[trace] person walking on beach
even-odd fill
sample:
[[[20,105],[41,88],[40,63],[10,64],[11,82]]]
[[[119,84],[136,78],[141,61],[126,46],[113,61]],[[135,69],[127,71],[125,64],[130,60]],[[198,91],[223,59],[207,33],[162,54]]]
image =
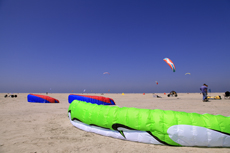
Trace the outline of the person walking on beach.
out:
[[[203,98],[203,102],[207,102],[208,101],[207,97],[207,93],[208,87],[207,89],[208,85],[204,84],[202,84],[204,85],[200,87],[201,92],[202,90]]]

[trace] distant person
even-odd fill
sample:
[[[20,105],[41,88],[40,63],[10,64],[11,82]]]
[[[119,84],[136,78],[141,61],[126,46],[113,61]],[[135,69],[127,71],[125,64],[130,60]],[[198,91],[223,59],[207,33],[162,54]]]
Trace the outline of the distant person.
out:
[[[203,98],[203,102],[207,102],[208,101],[207,97],[208,85],[204,84],[200,87],[201,92],[202,90]]]

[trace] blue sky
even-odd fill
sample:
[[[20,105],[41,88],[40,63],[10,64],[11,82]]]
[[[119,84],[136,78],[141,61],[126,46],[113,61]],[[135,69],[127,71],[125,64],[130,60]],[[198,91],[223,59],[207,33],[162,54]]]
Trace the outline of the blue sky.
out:
[[[138,0],[33,0],[0,0],[0,92],[69,92],[83,92],[84,88],[88,92],[115,92],[148,93],[169,92],[173,90],[180,92],[199,92],[200,86],[205,82],[213,92],[224,92],[230,89],[230,73],[229,69],[230,47],[230,1],[226,0]],[[170,58],[176,66],[176,72],[172,72],[169,66],[162,60],[166,57]],[[111,74],[103,75],[104,71]],[[188,71],[192,75],[185,75]],[[159,82],[157,86],[155,80]]]

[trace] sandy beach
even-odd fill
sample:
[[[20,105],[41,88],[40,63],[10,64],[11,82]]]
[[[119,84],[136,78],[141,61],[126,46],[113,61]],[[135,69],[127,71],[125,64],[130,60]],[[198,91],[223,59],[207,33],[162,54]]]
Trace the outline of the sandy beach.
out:
[[[122,140],[87,132],[74,127],[70,122],[67,114],[69,105],[68,98],[69,93],[50,93],[47,95],[57,99],[61,102],[49,104],[47,103],[31,103],[27,102],[27,97],[28,93],[15,93],[18,98],[12,98],[10,97],[4,98],[5,93],[0,93],[0,119],[1,123],[0,128],[0,153],[13,153],[17,152],[22,153],[55,153],[59,152],[72,153],[80,152],[111,153],[129,153],[166,152],[174,153],[183,152],[199,152],[206,153],[223,152],[225,153],[230,152],[230,148],[210,148],[188,147],[175,147],[140,143]],[[125,93],[125,95],[119,94],[84,94],[87,95],[95,95],[113,98],[117,105],[121,107],[131,107],[151,109],[173,110],[176,111],[193,112],[202,114],[207,113],[215,115],[219,114],[226,116],[230,116],[230,100],[223,98],[223,93],[211,93],[211,96],[222,95],[222,100],[210,100],[210,102],[202,102],[202,95],[199,93],[178,93],[178,97],[168,97],[162,93],[156,93],[163,98],[159,98],[153,97],[153,94],[147,94],[143,95],[142,93],[135,94]],[[40,94],[45,95],[45,93],[37,93]]]

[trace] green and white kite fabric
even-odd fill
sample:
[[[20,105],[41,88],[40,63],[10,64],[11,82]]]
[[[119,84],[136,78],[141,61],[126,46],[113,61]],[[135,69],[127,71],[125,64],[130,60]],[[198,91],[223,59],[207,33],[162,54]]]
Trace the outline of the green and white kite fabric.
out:
[[[154,109],[155,110],[122,107],[114,106],[107,106],[88,103],[82,101],[74,100],[69,107],[69,118],[72,124],[78,128],[86,131],[121,139],[146,143],[167,145],[174,146],[190,146],[213,147],[230,147],[230,117],[226,117],[221,115],[201,114],[193,113],[179,112],[175,111]]]

